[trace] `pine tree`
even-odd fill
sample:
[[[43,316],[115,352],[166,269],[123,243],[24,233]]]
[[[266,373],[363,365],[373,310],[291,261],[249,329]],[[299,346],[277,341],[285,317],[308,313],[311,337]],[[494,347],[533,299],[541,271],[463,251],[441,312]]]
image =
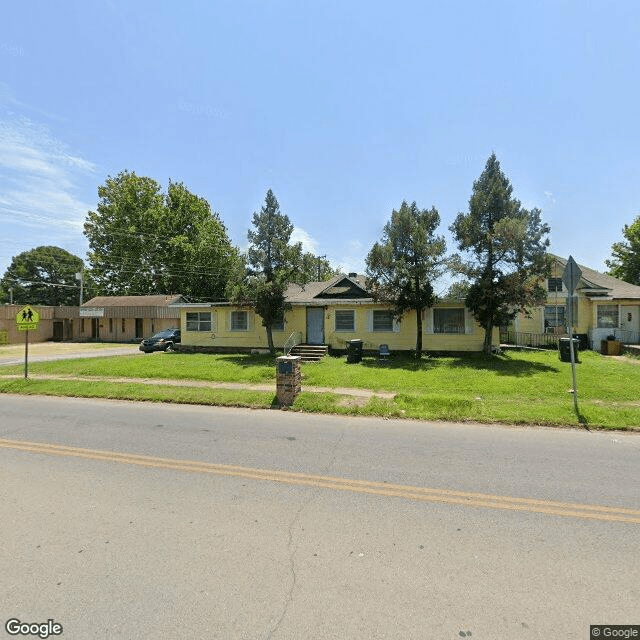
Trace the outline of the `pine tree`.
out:
[[[434,208],[420,210],[415,202],[410,205],[403,201],[398,211],[393,209],[390,220],[384,227],[381,242],[376,242],[366,258],[367,286],[372,289],[375,298],[393,305],[395,318],[401,318],[408,310],[416,310],[416,357],[420,359],[422,352],[422,316],[424,309],[431,307],[435,300],[432,282],[441,274],[444,262],[443,257],[446,247],[444,237],[434,235],[440,223],[439,212]]]
[[[491,355],[493,328],[510,323],[520,311],[527,311],[532,307],[544,303],[547,297],[541,282],[550,272],[550,261],[547,254],[549,226],[541,221],[540,209],[525,210],[512,195],[513,188],[501,168],[496,156],[491,154],[479,179],[474,182],[468,213],[459,213],[450,229],[458,244],[458,248],[470,255],[467,260],[458,259],[458,271],[466,276],[471,282],[465,303],[485,331],[484,354]]]
[[[233,287],[232,298],[237,302],[252,303],[266,330],[269,350],[275,354],[272,332],[273,325],[281,320],[285,310],[285,293],[289,282],[297,280],[296,272],[301,264],[302,248],[301,243],[289,244],[294,227],[288,216],[281,213],[279,203],[270,188],[260,212],[254,212],[252,222],[254,228],[249,230],[247,235],[250,245],[247,256],[247,270],[244,278]]]

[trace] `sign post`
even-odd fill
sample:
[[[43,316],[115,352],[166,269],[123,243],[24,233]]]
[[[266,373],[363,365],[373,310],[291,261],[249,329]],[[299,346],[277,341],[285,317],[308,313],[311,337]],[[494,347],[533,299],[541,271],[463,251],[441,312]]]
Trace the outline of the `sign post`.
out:
[[[30,305],[27,305],[19,311],[16,316],[16,321],[17,329],[21,331],[25,331],[25,361],[24,378],[28,379],[28,342],[29,330],[37,330],[38,328],[40,318],[38,312],[33,309]]]
[[[578,414],[577,387],[575,361],[575,356],[573,340],[573,313],[574,291],[580,280],[582,273],[579,267],[571,255],[567,262],[562,278],[563,282],[567,288],[568,292],[567,303],[567,317],[570,348],[570,356],[572,372],[574,407],[577,416]]]

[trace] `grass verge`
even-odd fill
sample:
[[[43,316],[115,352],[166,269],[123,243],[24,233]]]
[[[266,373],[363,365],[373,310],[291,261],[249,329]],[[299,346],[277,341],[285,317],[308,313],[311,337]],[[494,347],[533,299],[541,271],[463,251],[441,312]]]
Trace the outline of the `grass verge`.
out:
[[[303,390],[291,410],[340,414],[453,421],[566,426],[581,426],[573,408],[570,365],[560,362],[556,352],[509,352],[502,357],[424,358],[417,362],[411,358],[396,357],[387,364],[380,364],[376,358],[367,358],[359,365],[348,365],[343,358],[325,358],[320,364],[303,364]],[[272,407],[275,393],[261,391],[217,389],[164,384],[153,385],[136,382],[37,380],[38,373],[62,375],[162,379],[257,383],[273,383],[275,392],[275,369],[272,357],[261,355],[158,354],[143,357],[131,356],[55,361],[30,365],[30,380],[0,379],[0,392],[41,394],[261,408]],[[577,369],[580,413],[584,424],[590,427],[629,430],[640,430],[640,367],[636,362],[604,357],[593,352],[583,352]],[[341,387],[391,392],[394,398],[357,398],[340,392]],[[0,373],[21,373],[22,367],[0,368]],[[313,389],[320,386],[336,390],[328,394]]]
[[[269,408],[274,402],[275,393],[259,391],[197,388],[188,386],[152,385],[141,383],[105,382],[93,382],[89,384],[83,381],[61,380],[6,379],[0,381],[0,393],[10,393],[30,395],[52,395],[56,396],[162,402],[255,408]]]

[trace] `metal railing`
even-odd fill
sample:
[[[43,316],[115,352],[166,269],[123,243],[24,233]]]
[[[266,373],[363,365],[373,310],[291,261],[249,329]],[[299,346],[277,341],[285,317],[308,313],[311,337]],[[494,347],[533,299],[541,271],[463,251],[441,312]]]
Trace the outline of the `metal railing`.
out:
[[[289,355],[292,349],[297,345],[302,343],[302,333],[298,331],[299,332],[293,332],[287,340],[284,345],[283,350],[285,355]]]
[[[500,331],[500,344],[506,344],[538,348],[557,348],[559,339],[565,336],[556,334],[545,334],[509,331]]]
[[[636,332],[627,330],[620,329],[616,329],[611,332],[617,339],[625,344],[629,344],[634,345],[640,344],[640,332]]]

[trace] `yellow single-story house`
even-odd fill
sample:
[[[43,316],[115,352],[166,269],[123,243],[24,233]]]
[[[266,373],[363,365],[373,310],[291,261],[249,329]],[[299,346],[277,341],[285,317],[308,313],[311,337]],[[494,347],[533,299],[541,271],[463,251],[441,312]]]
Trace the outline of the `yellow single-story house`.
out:
[[[352,339],[362,340],[364,351],[378,351],[380,344],[387,344],[391,351],[409,351],[416,348],[416,312],[407,312],[400,321],[396,321],[389,306],[375,301],[366,289],[364,276],[352,273],[338,275],[329,281],[289,286],[286,293],[288,308],[280,324],[272,328],[275,347],[281,350],[294,344],[323,345],[334,351],[345,350]],[[208,351],[245,351],[267,348],[267,336],[260,317],[253,309],[227,303],[179,303],[182,342],[179,350]],[[448,302],[438,304],[423,313],[423,350],[431,353],[482,352],[484,333],[463,303]],[[495,345],[499,340],[499,332],[495,331]]]
[[[632,344],[640,344],[640,287],[601,273],[582,265],[578,265],[582,273],[580,280],[575,290],[575,299],[573,303],[573,331],[577,334],[585,334],[594,350],[600,351],[601,341],[612,335],[623,343]],[[546,304],[533,310],[529,317],[521,314],[514,320],[513,329],[518,334],[545,334],[566,335],[567,303],[568,291],[562,277],[568,260],[553,255],[554,261],[551,276],[546,280],[547,296]]]

